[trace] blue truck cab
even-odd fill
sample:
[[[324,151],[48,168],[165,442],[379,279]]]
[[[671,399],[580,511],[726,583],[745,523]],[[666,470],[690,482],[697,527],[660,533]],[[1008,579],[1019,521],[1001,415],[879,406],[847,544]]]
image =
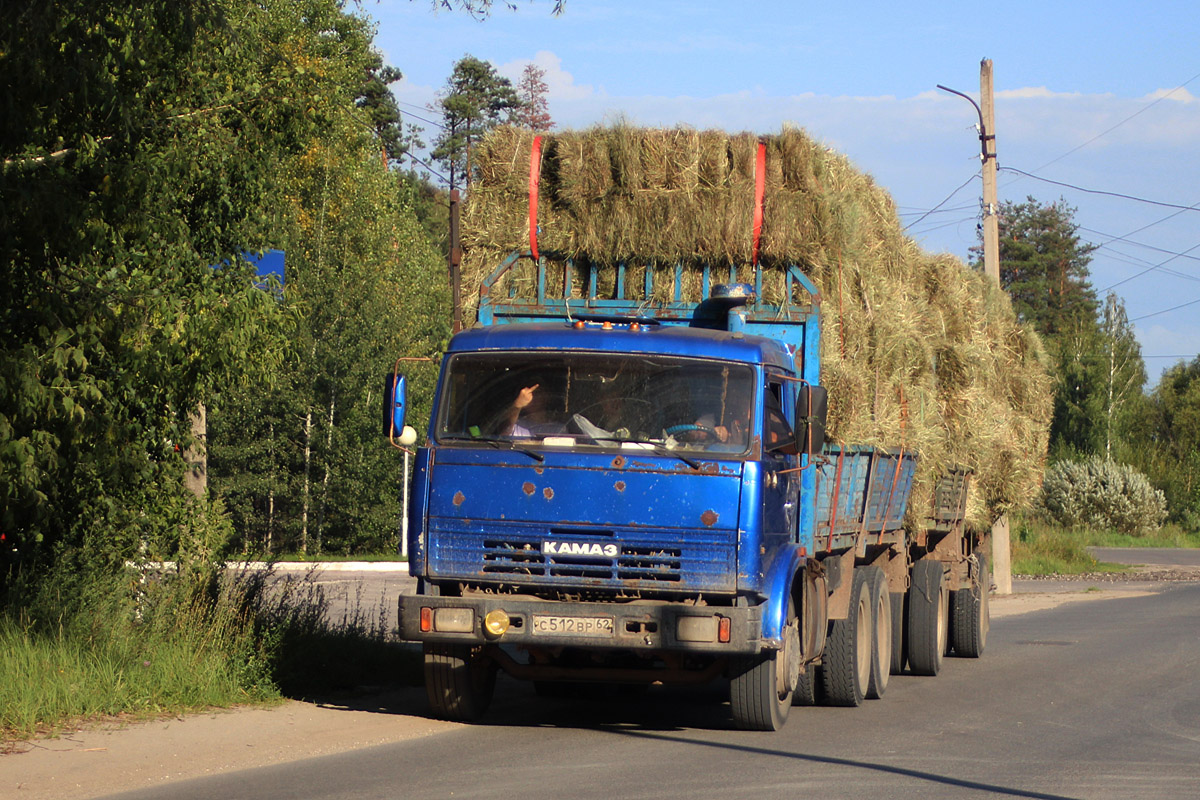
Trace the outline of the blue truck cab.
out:
[[[824,445],[825,393],[819,382],[819,293],[798,268],[787,269],[784,303],[761,302],[762,270],[753,269],[750,282],[718,283],[704,270],[701,302],[682,301],[683,270],[676,268],[666,301],[654,302],[653,270],[645,269],[637,297],[627,297],[626,268],[619,265],[611,296],[600,297],[594,267],[575,298],[568,277],[558,298],[544,291],[552,260],[542,256],[535,264],[536,297],[498,297],[501,280],[529,256],[514,253],[489,276],[480,292],[479,327],[455,335],[443,359],[426,445],[418,449],[409,512],[409,558],[419,591],[399,600],[400,636],[423,643],[428,696],[436,716],[473,720],[488,708],[498,670],[546,689],[557,682],[683,684],[729,678],[732,718],[743,729],[781,728],[792,704],[815,698],[819,663],[831,672],[827,694],[855,702],[880,691],[893,662],[894,603],[912,584],[910,543],[901,526],[915,462],[913,455]],[[879,645],[828,660],[826,642],[860,644],[858,628],[879,630]],[[404,426],[404,391],[391,379],[385,424],[395,431]],[[938,562],[938,590],[953,583],[955,571]],[[568,261],[558,265],[570,277],[577,269]]]

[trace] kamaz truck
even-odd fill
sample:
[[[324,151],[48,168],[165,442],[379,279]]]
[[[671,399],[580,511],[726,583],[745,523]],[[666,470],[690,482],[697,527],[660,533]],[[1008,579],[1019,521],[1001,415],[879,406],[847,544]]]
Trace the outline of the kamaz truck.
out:
[[[987,538],[963,525],[969,472],[953,470],[938,483],[932,518],[904,526],[917,455],[825,441],[826,390],[821,385],[819,292],[798,267],[787,267],[783,302],[764,303],[762,267],[704,269],[702,274],[616,267],[601,297],[597,269],[512,254],[482,283],[477,326],[453,336],[442,362],[426,444],[417,449],[408,522],[410,570],[419,588],[399,601],[400,635],[423,644],[426,687],[432,712],[441,718],[470,721],[486,713],[500,671],[549,693],[568,686],[728,683],[732,719],[741,729],[779,730],[793,705],[821,703],[851,707],[883,694],[893,673],[937,674],[945,654],[979,657],[988,635]],[[393,438],[404,429],[407,400],[403,375],[388,377],[384,427]],[[501,288],[520,264],[537,287],[525,299]],[[683,301],[684,280],[699,282],[700,302]],[[556,297],[545,290],[551,269],[562,271]],[[585,275],[576,291],[571,277]]]

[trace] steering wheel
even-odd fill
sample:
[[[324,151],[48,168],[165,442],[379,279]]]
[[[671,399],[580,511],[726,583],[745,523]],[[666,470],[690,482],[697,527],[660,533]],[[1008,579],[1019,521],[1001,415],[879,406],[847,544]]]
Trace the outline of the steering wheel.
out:
[[[713,428],[707,426],[691,423],[672,425],[665,429],[665,433],[669,435],[692,432],[700,432],[706,435],[708,440],[719,441],[719,436]]]

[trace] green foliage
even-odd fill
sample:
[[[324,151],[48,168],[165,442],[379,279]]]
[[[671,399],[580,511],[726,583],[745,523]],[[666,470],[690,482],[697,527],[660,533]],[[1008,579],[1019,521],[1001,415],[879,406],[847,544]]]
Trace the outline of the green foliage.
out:
[[[1083,461],[1061,461],[1047,471],[1043,488],[1042,507],[1055,523],[1068,527],[1088,526],[1115,530],[1135,535],[1142,535],[1158,529],[1166,518],[1166,503],[1162,492],[1154,488],[1144,475],[1131,467],[1096,457]]]
[[[1043,337],[1055,337],[1061,332],[1070,331],[1078,319],[1095,319],[1098,304],[1089,280],[1088,266],[1094,246],[1081,241],[1073,219],[1075,210],[1062,201],[1045,206],[1030,196],[1024,203],[1003,202],[1000,211],[1000,284],[1009,293],[1019,320],[1032,325]]]
[[[1139,346],[1120,299],[1111,293],[1101,308],[1091,286],[1088,266],[1094,246],[1081,240],[1074,219],[1075,210],[1062,201],[1045,205],[1030,197],[1023,203],[1003,202],[1000,217],[1000,279],[1020,320],[1032,325],[1041,335],[1054,365],[1056,384],[1049,450],[1053,461],[1099,455],[1123,461],[1134,456],[1133,430],[1140,415],[1141,388],[1147,378]]]
[[[1172,519],[1190,531],[1200,531],[1200,357],[1191,362],[1168,369],[1144,406],[1139,433],[1140,446],[1135,455],[1138,464],[1165,493]]]
[[[245,552],[273,552],[293,548],[305,553],[395,550],[402,462],[379,432],[382,377],[398,356],[433,359],[447,338],[448,293],[442,265],[405,198],[396,175],[381,168],[374,139],[360,127],[348,122],[335,138],[315,143],[283,169],[280,231],[288,254],[288,279],[283,302],[295,312],[283,365],[268,387],[250,386],[225,392],[210,419],[213,486],[226,496]],[[431,359],[411,367],[416,424],[421,426],[429,411],[435,367]]]
[[[184,492],[182,452],[192,445],[191,414],[203,402],[216,433],[238,424],[241,469],[232,480],[231,516],[242,523],[253,515],[244,497],[277,494],[285,518],[302,490],[317,531],[335,521],[340,531],[365,523],[377,538],[394,524],[398,461],[365,435],[377,425],[370,395],[387,363],[399,353],[432,355],[446,335],[436,322],[440,301],[430,248],[378,155],[394,144],[397,118],[385,85],[395,75],[370,47],[371,28],[333,0],[187,3],[9,3],[0,10],[0,68],[11,82],[0,107],[0,255],[7,278],[0,324],[0,514],[6,545],[0,553],[0,581],[66,559],[84,570],[118,571],[128,559],[220,552],[220,514]],[[274,246],[288,251],[288,291],[263,291],[241,253]],[[307,442],[297,440],[296,419],[308,417]],[[297,465],[303,463],[309,483],[297,485]],[[225,408],[241,409],[241,418],[223,416]],[[356,476],[350,485],[337,483],[336,475]]]
[[[470,159],[472,147],[487,131],[509,120],[521,104],[509,80],[500,76],[489,63],[468,55],[456,62],[438,103],[443,118],[443,130],[435,140],[431,156],[444,165],[448,173],[449,189],[455,189],[461,176],[470,187],[471,177]]]
[[[1128,323],[1123,302],[1113,293],[1107,297],[1100,320],[1081,317],[1062,330],[1051,343],[1052,354],[1057,363],[1055,404],[1051,427],[1051,454],[1055,460],[1097,454],[1123,461],[1132,457],[1136,446],[1133,441],[1134,431],[1144,410],[1142,387],[1146,379],[1144,364],[1132,326]]]

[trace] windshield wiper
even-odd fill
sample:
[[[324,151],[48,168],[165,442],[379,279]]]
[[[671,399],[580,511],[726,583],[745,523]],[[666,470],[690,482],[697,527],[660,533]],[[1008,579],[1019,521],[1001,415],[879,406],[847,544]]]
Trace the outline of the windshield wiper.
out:
[[[611,435],[612,436],[600,436],[588,437],[598,441],[606,441],[649,445],[653,448],[653,452],[658,455],[677,458],[697,471],[701,471],[701,464],[690,458],[667,448],[660,442],[636,437]]]
[[[530,457],[539,462],[544,462],[545,458],[542,454],[510,439],[480,436],[447,435],[440,438],[450,440],[486,443],[496,449],[506,449],[518,451]]]

